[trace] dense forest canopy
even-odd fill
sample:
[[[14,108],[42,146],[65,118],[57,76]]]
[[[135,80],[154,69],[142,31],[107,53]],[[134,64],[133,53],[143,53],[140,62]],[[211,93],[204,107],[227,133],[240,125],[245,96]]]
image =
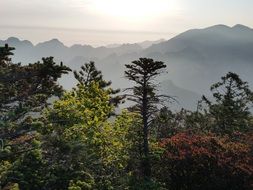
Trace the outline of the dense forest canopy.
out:
[[[253,186],[253,117],[250,111],[253,104],[253,93],[247,82],[243,81],[237,73],[229,72],[210,88],[213,98],[204,96],[198,103],[196,112],[183,109],[177,112],[171,110],[169,106],[157,106],[158,104],[165,105],[163,101],[170,101],[170,94],[157,94],[155,78],[166,68],[165,63],[148,58],[140,58],[125,65],[125,78],[135,83],[126,94],[119,95],[120,90],[111,88],[111,82],[104,79],[101,71],[97,69],[94,62],[84,63],[80,72],[73,71],[77,84],[72,90],[64,90],[57,81],[65,74],[72,72],[67,66],[55,62],[53,57],[45,57],[40,61],[29,64],[13,63],[11,59],[14,48],[7,45],[0,48],[0,189],[9,190],[101,190],[126,189],[135,190],[196,190],[200,189],[231,190],[251,190]],[[133,101],[135,104],[125,109],[117,111],[119,105],[124,103],[124,99]]]

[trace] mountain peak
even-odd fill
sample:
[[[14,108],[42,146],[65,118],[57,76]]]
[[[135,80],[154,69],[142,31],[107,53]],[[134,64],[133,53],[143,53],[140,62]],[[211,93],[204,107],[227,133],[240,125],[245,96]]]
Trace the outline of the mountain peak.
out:
[[[46,42],[51,43],[57,44],[64,45],[63,43],[56,38],[54,38],[52,39]]]
[[[207,28],[205,29],[211,30],[209,29],[214,30],[223,30],[232,29],[228,26],[223,24],[217,24],[219,25],[215,25]]]
[[[56,38],[54,38],[48,41],[57,42],[62,43]]]
[[[19,38],[15,37],[9,37],[7,40],[3,41],[3,42],[16,47],[18,46],[29,47],[29,46],[32,47],[33,45],[30,41],[26,40],[20,40]]]
[[[232,27],[233,29],[246,30],[252,30],[252,29],[244,25],[240,24],[237,24]]]
[[[21,40],[15,37],[10,37],[5,41],[15,43],[21,42],[19,41]]]
[[[55,38],[53,39],[52,39],[48,41],[43,42],[38,44],[37,46],[46,46],[44,45],[48,46],[48,45],[56,47],[56,46],[59,47],[65,47],[65,46],[62,42]]]

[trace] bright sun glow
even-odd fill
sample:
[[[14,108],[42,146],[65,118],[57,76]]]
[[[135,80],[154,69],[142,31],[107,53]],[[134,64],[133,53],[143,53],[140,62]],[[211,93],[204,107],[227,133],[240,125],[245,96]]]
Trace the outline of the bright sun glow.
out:
[[[91,3],[91,8],[97,13],[109,15],[114,17],[123,18],[125,19],[134,21],[135,20],[140,20],[144,21],[146,19],[154,18],[164,14],[171,15],[173,14],[173,12],[177,11],[179,5],[178,4],[175,0],[92,0]]]

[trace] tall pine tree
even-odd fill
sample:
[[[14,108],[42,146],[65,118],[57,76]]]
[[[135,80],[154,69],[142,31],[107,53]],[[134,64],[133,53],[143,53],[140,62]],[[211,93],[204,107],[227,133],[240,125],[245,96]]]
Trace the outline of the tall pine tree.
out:
[[[151,168],[149,154],[149,128],[154,114],[157,110],[156,105],[161,102],[161,98],[166,96],[162,95],[157,95],[156,90],[157,85],[154,83],[154,79],[159,75],[166,66],[163,62],[157,61],[152,60],[154,59],[145,58],[141,58],[132,62],[132,64],[127,64],[125,65],[127,69],[125,73],[126,78],[136,83],[135,87],[129,88],[134,93],[127,95],[128,99],[136,103],[135,110],[140,114],[142,118],[143,132],[143,153],[142,166],[144,178],[149,180],[151,176]]]

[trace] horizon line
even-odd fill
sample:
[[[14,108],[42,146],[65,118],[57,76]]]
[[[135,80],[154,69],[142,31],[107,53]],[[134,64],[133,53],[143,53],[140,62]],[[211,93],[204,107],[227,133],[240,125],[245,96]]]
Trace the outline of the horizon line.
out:
[[[162,32],[156,31],[150,31],[132,30],[123,30],[125,29],[119,30],[94,29],[80,28],[75,28],[59,27],[37,26],[33,26],[25,25],[27,26],[15,25],[0,25],[0,28],[21,29],[26,29],[43,30],[60,30],[82,32],[88,32],[105,33],[136,33],[136,34],[140,33],[145,34],[171,34],[169,35],[174,34],[176,33],[166,31]]]

